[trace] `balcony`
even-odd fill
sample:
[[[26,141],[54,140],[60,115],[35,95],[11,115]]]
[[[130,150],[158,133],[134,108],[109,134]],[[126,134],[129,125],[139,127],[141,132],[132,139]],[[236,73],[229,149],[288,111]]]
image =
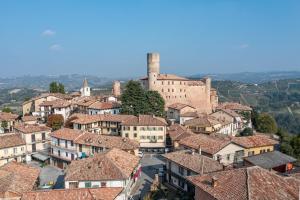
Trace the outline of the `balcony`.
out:
[[[51,143],[51,147],[55,147],[65,150],[72,151],[76,152],[76,148],[74,144],[74,146],[67,146],[67,147],[64,145],[59,145],[56,143]]]
[[[6,159],[15,158],[22,156],[26,156],[26,153],[22,153],[18,154],[13,154],[2,156],[1,155],[0,160]]]

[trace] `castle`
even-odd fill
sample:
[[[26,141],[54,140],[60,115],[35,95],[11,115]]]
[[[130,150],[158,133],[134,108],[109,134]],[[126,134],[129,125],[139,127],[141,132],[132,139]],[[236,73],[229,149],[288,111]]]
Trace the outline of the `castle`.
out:
[[[218,98],[217,93],[215,89],[211,87],[211,79],[207,77],[202,80],[194,80],[179,76],[171,74],[160,74],[160,57],[158,53],[147,53],[147,77],[141,79],[143,87],[149,90],[158,91],[164,99],[166,104],[166,108],[171,105],[177,103],[185,104],[194,107],[198,112],[203,113],[211,113],[215,109],[218,104]]]

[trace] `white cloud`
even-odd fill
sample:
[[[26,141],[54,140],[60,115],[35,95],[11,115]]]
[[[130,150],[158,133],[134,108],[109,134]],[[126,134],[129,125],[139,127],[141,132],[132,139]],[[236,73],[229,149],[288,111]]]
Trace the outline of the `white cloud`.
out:
[[[50,46],[49,49],[53,51],[61,51],[63,49],[61,45],[59,44],[54,44]]]
[[[46,36],[50,37],[55,35],[56,33],[54,30],[48,29],[46,31],[45,29],[42,33],[42,36]]]
[[[241,44],[239,47],[242,49],[248,48],[249,46],[249,44]]]

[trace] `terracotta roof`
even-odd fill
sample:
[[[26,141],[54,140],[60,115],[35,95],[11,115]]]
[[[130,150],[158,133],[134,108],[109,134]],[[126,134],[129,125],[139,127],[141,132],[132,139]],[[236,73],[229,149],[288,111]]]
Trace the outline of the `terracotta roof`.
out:
[[[23,116],[22,119],[23,122],[33,121],[37,121],[38,118],[35,116],[30,116],[32,115],[28,116]]]
[[[91,180],[89,181],[98,180],[120,180],[127,179],[136,168],[139,164],[140,158],[124,151],[115,148],[110,150],[103,153],[94,154],[94,156],[85,159],[72,161],[70,165],[67,168],[65,177],[65,181],[80,181]]]
[[[55,100],[53,101],[45,101],[39,105],[42,106],[50,106],[54,108],[63,108],[71,106],[71,103],[65,100]]]
[[[233,102],[226,102],[219,104],[217,107],[217,109],[227,109],[239,111],[252,111],[252,108],[246,105],[243,105],[239,103]]]
[[[207,115],[203,115],[193,119],[187,120],[184,122],[184,125],[189,126],[193,126],[206,127],[210,127],[214,126],[218,124],[220,124],[222,123],[215,118],[215,117]]]
[[[271,151],[273,152],[268,152],[260,154],[247,157],[244,158],[244,160],[254,165],[259,166],[266,169],[270,169],[284,165],[289,164],[287,163],[292,163],[297,161],[297,159],[282,153],[278,151]]]
[[[271,139],[267,136],[261,135],[254,135],[252,136],[236,137],[232,137],[232,141],[237,144],[245,148],[251,148],[267,146],[272,146],[277,144],[279,143],[275,140]]]
[[[130,115],[121,115],[105,114],[93,115],[81,114],[78,114],[74,115],[71,116],[76,116],[78,118],[74,120],[71,122],[78,124],[87,124],[95,122],[103,121],[118,122],[122,122],[125,120],[131,119],[132,118],[136,118],[136,116]]]
[[[58,130],[57,130],[51,133],[50,136],[53,137],[61,139],[73,141],[80,136],[84,134],[84,132],[79,130],[71,129],[67,128],[63,128]]]
[[[51,131],[51,128],[44,125],[32,124],[19,124],[15,126],[15,129],[23,133],[31,133],[38,132],[47,131]]]
[[[228,138],[223,138],[215,136],[211,136],[203,134],[195,134],[195,135],[188,137],[185,138],[180,140],[179,143],[180,144],[187,147],[198,150],[200,147],[202,151],[212,155],[216,153],[226,146],[231,143],[230,139]]]
[[[262,199],[267,200],[272,200],[276,199],[281,200],[286,199],[295,200],[299,198],[299,190],[300,182],[292,178],[285,178],[277,175],[269,171],[256,166],[253,167],[236,169],[213,173],[206,175],[199,176],[199,175],[188,177],[189,180],[197,187],[208,194],[213,198],[217,200],[258,200]],[[216,180],[214,188],[212,182],[212,181],[213,177]],[[201,200],[196,198],[195,198],[195,200]]]
[[[166,120],[162,118],[153,116],[151,115],[140,115],[137,117],[133,117],[125,119],[122,123],[122,125],[137,126],[166,126],[167,124]]]
[[[137,141],[126,138],[123,138],[118,136],[104,135],[100,135],[93,133],[86,132],[80,136],[77,138],[76,138],[74,142],[78,144],[84,144],[89,146],[104,147],[109,149],[116,148],[123,150],[134,150],[139,148],[139,144]]]
[[[50,97],[48,96],[53,96],[57,98],[62,99],[69,100],[73,98],[71,96],[67,94],[55,93],[43,93],[37,96],[32,98],[28,101],[23,102],[23,104],[25,104],[31,101],[32,101],[43,98]]]
[[[10,113],[2,112],[0,112],[0,121],[13,121],[17,119],[18,117],[18,115]]]
[[[96,97],[92,96],[88,97],[80,97],[77,99],[73,100],[73,103],[79,106],[87,107],[96,102],[97,101]]]
[[[223,165],[221,164],[217,161],[210,158],[206,156],[201,155],[197,153],[191,153],[191,151],[175,151],[175,152],[164,154],[163,157],[182,166],[199,174],[204,174],[223,170]]]
[[[240,115],[233,110],[227,109],[221,109],[221,112],[222,111],[233,117],[242,117]],[[220,111],[216,111],[219,112],[220,112]]]
[[[0,167],[0,198],[3,198],[8,197],[6,198],[13,197],[9,195],[11,195],[15,196],[16,195],[21,195],[21,193],[25,192],[30,191],[34,188],[40,172],[40,170],[38,169],[22,163],[18,163],[13,161],[9,163],[4,165],[5,166]]]
[[[177,109],[175,110],[180,110],[186,107],[190,107],[196,109],[194,107],[186,104],[179,103],[176,103],[169,105],[168,108]]]
[[[190,131],[186,128],[178,124],[174,124],[169,127],[168,126],[167,133],[172,140],[174,141],[178,140],[177,141],[190,136],[195,135],[194,133]]]
[[[104,110],[109,109],[120,108],[121,105],[119,103],[115,102],[102,102],[96,101],[98,102],[95,102],[88,107],[90,109]]]
[[[0,137],[0,149],[12,147],[18,146],[25,145],[25,141],[22,138],[20,134],[1,134]]]
[[[188,112],[181,114],[180,113],[180,117],[195,117],[195,118],[200,116],[198,115],[197,111],[194,112]]]
[[[60,189],[41,191],[35,191],[23,193],[21,200],[82,200],[113,200],[122,192],[123,188],[113,187],[109,187],[111,188],[91,188],[69,189]]]

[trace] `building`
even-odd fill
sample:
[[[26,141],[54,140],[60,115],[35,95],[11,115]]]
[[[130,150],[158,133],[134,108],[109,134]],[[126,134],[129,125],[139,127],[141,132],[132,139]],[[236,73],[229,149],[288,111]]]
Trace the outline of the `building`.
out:
[[[96,154],[92,157],[87,158],[85,159],[72,161],[72,162],[68,167],[66,171],[65,180],[65,188],[69,189],[76,188],[118,188],[123,188],[122,195],[127,200],[132,187],[139,176],[141,170],[139,162],[140,158],[121,150],[117,149],[111,149],[111,150],[101,153]]]
[[[118,114],[120,113],[121,105],[119,103],[115,102],[102,102],[96,101],[95,103],[91,104],[88,108],[88,113],[89,115],[106,114]]]
[[[20,198],[24,192],[28,192],[33,190],[37,188],[37,185],[39,180],[39,176],[40,170],[38,169],[22,163],[12,162],[9,163],[4,165],[5,166],[0,167],[0,199],[6,200],[19,199],[21,199]]]
[[[159,151],[163,152],[165,151],[166,143],[166,132],[167,122],[162,118],[157,117],[150,115],[140,115],[136,117],[131,117],[126,119],[121,123],[122,127],[121,133],[122,137],[124,137],[138,141],[140,145],[140,149],[142,150],[149,151]]]
[[[268,152],[252,156],[246,157],[244,159],[244,165],[247,166],[258,166],[268,170],[272,170],[283,173],[291,171],[293,169],[293,165],[297,160],[297,159],[282,153],[278,151],[271,151],[273,152]]]
[[[272,151],[274,150],[274,146],[278,144],[278,141],[275,140],[270,138],[269,136],[256,134],[256,135],[251,136],[237,137],[232,137],[232,141],[237,144],[243,147],[244,149],[244,151],[245,157],[259,154]]]
[[[215,108],[218,104],[218,97],[215,90],[211,86],[211,78],[206,78],[202,80],[194,80],[170,74],[160,74],[160,57],[158,53],[147,53],[147,77],[141,79],[141,82],[144,87],[149,90],[153,90],[159,92],[164,99],[166,104],[166,108],[171,105],[175,103],[179,103],[189,105],[197,109],[198,112],[203,113],[211,113]]]
[[[173,149],[177,149],[179,147],[179,143],[178,143],[180,140],[190,136],[195,135],[195,134],[186,128],[178,124],[173,124],[167,128],[167,133],[166,146]]]
[[[20,162],[25,161],[26,153],[25,141],[22,138],[20,134],[10,133],[8,134],[4,134],[0,135],[0,166],[1,166],[12,161]]]
[[[3,112],[0,112],[0,135],[1,133],[12,132],[13,130],[13,128],[19,116],[15,114]]]
[[[121,95],[121,85],[120,81],[114,81],[113,86],[112,93],[114,97],[120,97]]]
[[[86,97],[87,97],[91,96],[90,91],[91,93],[90,88],[88,85],[87,79],[84,79],[82,88],[80,90],[81,96]]]
[[[117,115],[107,114],[91,115],[77,114],[71,116],[75,118],[76,119],[72,120],[73,126],[74,129],[86,131],[99,134],[121,135],[121,123],[125,120],[131,119],[132,118],[136,118],[135,116],[131,115]]]
[[[46,120],[47,119],[49,115],[55,114],[62,115],[65,121],[70,116],[72,109],[71,103],[69,101],[63,100],[55,100],[53,101],[46,101],[40,104],[40,116]]]
[[[194,194],[194,189],[193,185],[189,183],[189,181],[185,178],[188,176],[199,175],[203,175],[209,173],[223,170],[223,165],[217,161],[210,158],[191,151],[178,151],[170,153],[164,154],[163,156],[166,160],[166,181],[173,186],[190,194]]]
[[[120,196],[119,196],[122,190],[122,188],[83,188],[81,189],[64,189],[44,190],[40,190],[28,192],[23,193],[21,199],[19,200],[73,200],[80,200],[78,199],[87,200],[125,200]]]
[[[22,117],[22,122],[25,124],[38,124],[38,122],[39,118],[37,116],[27,115]]]
[[[15,132],[21,134],[22,139],[25,141],[26,149],[26,162],[31,161],[32,157],[36,159],[42,159],[42,161],[46,161],[44,159],[48,160],[48,155],[50,148],[50,136],[51,128],[48,127],[43,125],[18,124],[20,125],[15,126]]]
[[[88,97],[82,97],[75,99],[72,101],[73,107],[73,111],[77,113],[88,114],[88,107],[97,101],[99,101],[95,98],[97,97],[92,96]]]
[[[182,149],[188,149],[201,154],[209,157],[215,160],[217,160],[221,163],[226,166],[238,163],[240,163],[243,161],[244,153],[244,148],[241,146],[231,141],[230,138],[226,137],[216,136],[211,136],[203,134],[196,134],[196,135],[184,138],[179,141],[179,144]]]
[[[192,132],[196,133],[200,133],[207,134],[216,133],[220,131],[222,127],[223,126],[221,122],[216,119],[216,118],[209,115],[201,115],[198,117],[193,119],[187,120],[184,122],[184,126],[191,130]]]
[[[211,173],[206,175],[199,175],[188,177],[191,183],[195,185],[195,193],[194,200],[201,200],[203,199],[208,200],[253,200],[257,199],[272,200],[276,199],[281,200],[287,199],[292,200],[299,200],[299,188],[300,182],[294,178],[288,177],[283,177],[256,166],[253,167],[237,169]]]
[[[169,104],[167,111],[167,118],[172,121],[178,123],[183,124],[181,118],[182,115],[188,113],[196,112],[196,109],[194,107],[184,104],[179,103],[175,103],[170,105]]]

